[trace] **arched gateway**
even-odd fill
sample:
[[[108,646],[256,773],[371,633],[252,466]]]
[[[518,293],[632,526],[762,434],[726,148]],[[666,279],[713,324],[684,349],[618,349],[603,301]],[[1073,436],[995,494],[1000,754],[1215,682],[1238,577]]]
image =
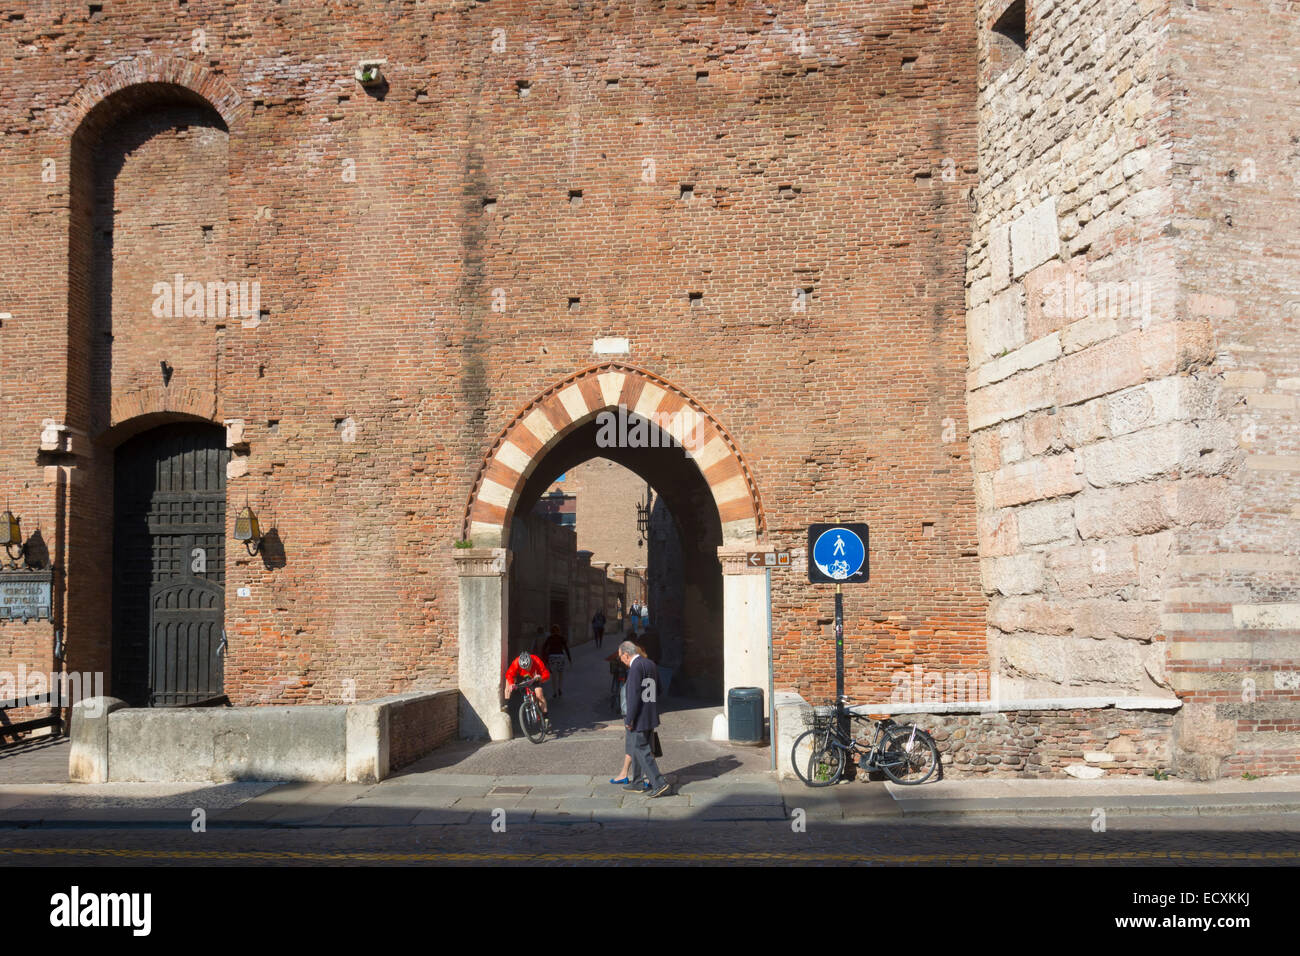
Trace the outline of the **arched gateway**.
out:
[[[484,456],[464,513],[463,537],[471,546],[458,548],[455,556],[460,580],[459,661],[462,736],[509,739],[509,721],[501,710],[501,682],[507,662],[508,548],[511,521],[531,480],[548,455],[585,430],[594,435],[599,421],[614,429],[642,423],[660,436],[672,436],[705,481],[722,528],[723,627],[724,687],[767,686],[770,669],[767,576],[746,563],[747,552],[762,549],[765,531],[761,500],[752,473],[731,436],[709,412],[680,388],[647,371],[623,363],[609,362],[580,371],[545,390],[515,415]],[[560,453],[564,461],[572,460],[567,448]]]

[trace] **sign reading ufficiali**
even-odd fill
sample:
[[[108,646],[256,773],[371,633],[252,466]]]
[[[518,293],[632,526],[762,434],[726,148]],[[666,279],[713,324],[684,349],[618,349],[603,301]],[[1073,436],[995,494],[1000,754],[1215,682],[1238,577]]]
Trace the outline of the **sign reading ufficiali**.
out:
[[[814,524],[808,528],[808,580],[812,583],[854,584],[866,582],[869,578],[868,543],[868,525],[864,523]]]

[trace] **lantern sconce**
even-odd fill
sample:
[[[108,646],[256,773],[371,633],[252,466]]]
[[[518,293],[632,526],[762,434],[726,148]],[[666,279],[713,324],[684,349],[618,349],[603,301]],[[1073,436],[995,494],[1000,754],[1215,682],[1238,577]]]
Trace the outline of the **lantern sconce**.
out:
[[[246,501],[245,507],[236,518],[234,533],[234,539],[243,542],[249,555],[254,556],[259,553],[264,537],[261,531],[258,518]]]
[[[6,510],[0,518],[0,540],[11,560],[11,566],[16,567],[18,559],[26,557],[26,546],[23,540],[19,519],[11,511]]]
[[[645,502],[638,502],[636,507],[638,532],[641,538],[638,542],[638,546],[642,546],[648,539],[653,505],[651,488],[647,483]]]
[[[648,530],[649,510],[643,502],[638,502],[636,506],[638,531],[643,539],[646,535]]]

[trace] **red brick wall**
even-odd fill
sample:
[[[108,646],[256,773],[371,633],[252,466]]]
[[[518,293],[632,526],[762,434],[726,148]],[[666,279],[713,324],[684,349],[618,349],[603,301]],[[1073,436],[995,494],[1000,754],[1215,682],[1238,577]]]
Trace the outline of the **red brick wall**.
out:
[[[578,548],[591,551],[593,563],[603,562],[624,567],[645,566],[647,559],[647,548],[637,526],[637,503],[644,503],[646,496],[646,482],[628,470],[608,460],[600,459],[582,464],[566,473],[566,480],[551,487],[576,495],[576,527]]]
[[[38,425],[47,416],[93,429],[107,420],[105,397],[91,392],[78,314],[88,281],[70,222],[92,170],[69,168],[68,109],[91,100],[103,74],[148,57],[208,94],[227,125],[224,181],[215,152],[177,153],[199,134],[174,124],[143,143],[119,175],[177,167],[188,202],[171,212],[162,182],[123,191],[123,217],[146,235],[167,235],[166,219],[203,220],[225,195],[226,218],[213,224],[230,280],[259,280],[265,319],[256,327],[175,324],[113,342],[113,381],[147,382],[159,343],[182,339],[175,379],[140,395],[132,410],[180,409],[247,423],[248,455],[236,455],[229,500],[252,503],[283,543],[283,563],[232,553],[227,576],[227,688],[236,703],[327,701],[433,686],[456,675],[456,585],[451,551],[480,458],[515,411],[552,383],[592,362],[593,338],[627,336],[632,360],[693,393],[733,435],[760,486],[772,545],[799,548],[808,522],[844,518],[872,522],[873,582],[845,595],[852,688],[887,695],[886,664],[969,668],[982,659],[985,605],[978,579],[970,469],[965,442],[963,276],[975,163],[975,44],[972,2],[834,2],[589,4],[513,2],[417,5],[395,21],[391,9],[253,3],[173,8],[121,0],[94,17],[44,6],[7,23],[0,50],[22,78],[0,90],[0,186],[7,197],[0,234],[0,310],[10,310],[0,341],[21,372],[2,375],[0,490],[29,521],[54,526],[55,495],[33,458]],[[76,659],[103,661],[105,495],[93,476],[111,460],[112,434],[92,458],[75,459],[85,496],[70,514],[68,643]],[[829,691],[833,648],[819,619],[829,616],[831,588],[810,588],[792,571],[774,575],[775,680],[814,697]],[[360,90],[351,73],[362,56],[386,56],[389,86],[382,98]],[[3,624],[3,639],[24,655],[49,629]],[[187,275],[206,263],[209,247],[175,245]],[[55,158],[57,180],[41,182],[42,158]],[[151,271],[124,251],[122,269]]]
[[[459,727],[458,720],[459,692],[453,687],[440,692],[393,706],[389,720],[389,764],[391,769],[396,770],[411,763],[457,735]]]

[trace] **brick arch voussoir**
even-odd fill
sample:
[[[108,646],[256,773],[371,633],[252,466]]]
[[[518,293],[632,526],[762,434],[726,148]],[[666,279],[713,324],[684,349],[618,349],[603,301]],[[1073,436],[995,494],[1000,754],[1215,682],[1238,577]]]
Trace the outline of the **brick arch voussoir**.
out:
[[[506,545],[506,529],[525,482],[546,453],[575,428],[591,420],[599,411],[622,406],[657,423],[685,445],[709,486],[722,522],[724,543],[756,543],[766,535],[765,518],[756,482],[736,442],[716,418],[681,388],[647,370],[621,362],[606,362],[577,372],[544,390],[514,415],[481,460],[462,521],[462,537],[480,548]]]
[[[215,110],[232,131],[247,111],[247,101],[223,78],[196,64],[173,57],[148,55],[124,61],[90,79],[77,92],[51,123],[51,133],[69,138],[93,110],[114,94],[133,86],[145,84],[159,84],[180,86],[202,96]]]
[[[122,437],[134,431],[143,424],[165,423],[170,420],[192,420],[199,419],[217,424],[221,423],[219,405],[212,391],[195,388],[181,389],[170,389],[163,386],[148,386],[116,396],[112,401],[109,427],[94,439],[99,443],[116,444]]]

